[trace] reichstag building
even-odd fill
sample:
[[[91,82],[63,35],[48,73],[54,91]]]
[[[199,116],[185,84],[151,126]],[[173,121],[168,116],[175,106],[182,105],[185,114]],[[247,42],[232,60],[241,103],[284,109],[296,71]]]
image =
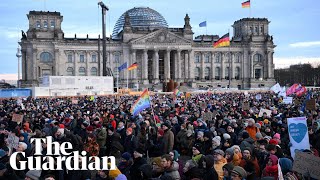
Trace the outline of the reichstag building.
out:
[[[170,28],[165,19],[160,13],[150,8],[138,7],[126,11],[117,21],[114,27],[112,35],[106,42],[107,67],[111,68],[113,74],[120,87],[126,87],[127,81],[130,88],[138,87],[162,86],[162,83],[172,79],[174,82],[183,83],[193,87],[226,87],[230,84],[231,88],[248,88],[269,87],[274,84],[274,70],[273,55],[275,46],[273,42],[273,38],[269,33],[269,21],[265,18],[244,18],[233,22],[233,35],[230,39],[230,47],[213,48],[213,43],[219,39],[219,35],[202,35],[195,37],[188,14],[181,18],[185,25],[180,28]],[[57,76],[102,76],[103,65],[102,60],[102,44],[98,37],[93,38],[87,34],[87,38],[65,37],[62,26],[63,16],[58,12],[30,11],[27,15],[29,22],[29,28],[26,33],[22,32],[21,46],[22,56],[22,78],[21,83],[22,87],[38,86],[41,82],[43,77],[48,75]],[[139,68],[130,71],[124,70],[119,73],[117,68],[126,62],[130,65],[136,62]]]

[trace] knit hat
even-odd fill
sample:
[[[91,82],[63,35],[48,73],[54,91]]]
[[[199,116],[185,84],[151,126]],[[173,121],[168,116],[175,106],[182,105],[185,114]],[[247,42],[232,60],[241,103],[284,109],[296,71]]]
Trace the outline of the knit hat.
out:
[[[220,149],[216,149],[215,151],[214,149],[214,154],[221,154],[219,155],[223,156],[225,155],[224,151]]]
[[[144,153],[143,149],[139,148],[136,148],[134,151],[138,153],[143,155]]]
[[[221,140],[220,136],[216,136],[211,140],[217,144],[218,147],[220,144]]]
[[[109,170],[109,177],[111,178],[115,178],[121,174],[121,171],[116,167],[117,168],[113,170]]]
[[[58,133],[59,131],[62,136],[64,133],[64,129],[63,128],[59,128],[57,131]]]
[[[171,125],[167,122],[166,122],[162,124],[161,127],[166,126],[169,130],[171,127]]]
[[[200,153],[202,152],[202,148],[200,144],[194,144],[193,147],[197,149]]]
[[[59,128],[65,128],[65,125],[63,124],[59,124]]]
[[[152,162],[156,164],[157,166],[162,167],[161,161],[161,157],[157,157],[153,159]]]
[[[197,134],[197,136],[203,137],[204,136],[204,132],[202,131],[198,131]]]
[[[238,149],[240,153],[241,151],[241,150],[240,146],[236,145],[234,145],[230,148],[234,149],[232,150],[235,151],[235,149]]]
[[[231,139],[231,137],[228,133],[224,133],[223,136],[223,137],[225,140],[230,139]]]
[[[234,154],[234,150],[231,148],[227,148],[225,152],[227,154],[233,155]]]
[[[91,126],[89,126],[85,129],[88,131],[93,131],[93,127]]]
[[[232,171],[234,173],[235,173],[243,178],[246,178],[247,177],[247,173],[246,172],[243,168],[239,166],[235,166]]]
[[[39,180],[39,179],[41,175],[41,170],[29,170],[26,174],[26,176],[32,179],[33,180]]]
[[[257,138],[255,139],[259,139],[263,138],[262,134],[259,132],[257,132],[255,137]]]
[[[227,170],[229,172],[233,170],[234,166],[232,163],[228,163],[224,165],[223,168]]]
[[[251,122],[254,124],[255,124],[255,120],[253,118],[249,118],[248,121],[248,123]]]
[[[159,133],[161,137],[162,136],[164,135],[164,130],[160,129],[158,129],[158,135]]]
[[[242,134],[242,138],[244,139],[249,138],[249,133],[246,131],[245,130]]]
[[[180,156],[180,155],[177,150],[175,150],[173,151],[174,155],[173,160],[176,161],[177,161]]]
[[[127,152],[123,153],[121,157],[127,161],[129,161],[131,157],[131,154]]]
[[[244,152],[246,150],[250,152],[250,155],[252,155],[252,149],[250,147],[246,147],[241,151]]]
[[[275,139],[280,139],[280,135],[281,134],[277,133],[272,137]]]
[[[264,119],[263,123],[264,121],[264,124],[268,124],[269,122],[269,120],[268,119]]]
[[[0,158],[4,157],[6,154],[6,152],[2,149],[0,149]]]
[[[124,174],[120,174],[114,179],[117,180],[127,180],[127,178]]]
[[[133,129],[129,127],[130,128],[128,128],[125,130],[132,133]]]
[[[257,123],[255,124],[257,128],[261,129],[261,127],[260,123]]]
[[[269,142],[269,144],[278,145],[278,143],[276,139],[271,139]]]

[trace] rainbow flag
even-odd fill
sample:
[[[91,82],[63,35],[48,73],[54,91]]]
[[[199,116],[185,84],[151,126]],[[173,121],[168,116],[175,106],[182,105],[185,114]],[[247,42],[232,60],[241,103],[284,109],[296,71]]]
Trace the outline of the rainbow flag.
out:
[[[138,115],[140,112],[147,108],[151,107],[150,98],[148,90],[149,89],[145,89],[141,95],[134,104],[131,108],[130,113],[134,116]]]
[[[177,96],[175,97],[180,96],[184,94],[177,89],[176,88],[173,92],[174,96]]]
[[[218,41],[213,44],[213,47],[216,48],[221,47],[230,46],[230,44],[229,33],[226,34],[219,39]]]
[[[242,8],[250,8],[250,0],[246,1],[242,3]]]

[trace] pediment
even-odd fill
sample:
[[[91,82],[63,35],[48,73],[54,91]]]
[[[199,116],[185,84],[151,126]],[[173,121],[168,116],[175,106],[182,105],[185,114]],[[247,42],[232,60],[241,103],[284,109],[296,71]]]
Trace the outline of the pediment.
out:
[[[143,36],[131,41],[131,44],[152,44],[154,43],[159,44],[163,43],[168,44],[168,43],[177,44],[190,44],[191,42],[191,41],[182,37],[171,32],[166,29],[161,29]]]

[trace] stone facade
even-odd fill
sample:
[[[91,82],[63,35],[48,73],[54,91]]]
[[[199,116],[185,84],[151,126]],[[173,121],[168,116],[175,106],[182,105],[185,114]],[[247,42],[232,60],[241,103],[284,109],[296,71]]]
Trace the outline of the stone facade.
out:
[[[270,87],[275,83],[273,58],[274,48],[273,39],[268,32],[269,21],[264,18],[244,18],[233,23],[233,36],[229,47],[213,48],[213,43],[220,38],[216,35],[204,35],[194,38],[189,16],[185,16],[184,20],[185,24],[183,28],[173,28],[145,29],[132,27],[130,23],[130,16],[126,14],[123,29],[119,34],[120,39],[108,39],[106,56],[107,62],[106,66],[112,68],[114,76],[120,87],[126,87],[128,78],[128,83],[131,88],[136,86],[143,87],[172,79],[177,82],[184,82],[193,86],[226,87],[230,84],[234,88],[245,88]],[[48,12],[30,11],[28,15],[29,23],[29,29],[23,36],[20,43],[22,51],[22,87],[38,86],[44,75],[65,76],[71,75],[80,76],[101,76],[103,67],[102,60],[102,52],[98,50],[98,38],[76,38],[65,38],[61,26],[63,19],[59,12]],[[138,68],[131,71],[124,70],[118,73],[117,67],[126,62],[130,65],[137,62]]]

